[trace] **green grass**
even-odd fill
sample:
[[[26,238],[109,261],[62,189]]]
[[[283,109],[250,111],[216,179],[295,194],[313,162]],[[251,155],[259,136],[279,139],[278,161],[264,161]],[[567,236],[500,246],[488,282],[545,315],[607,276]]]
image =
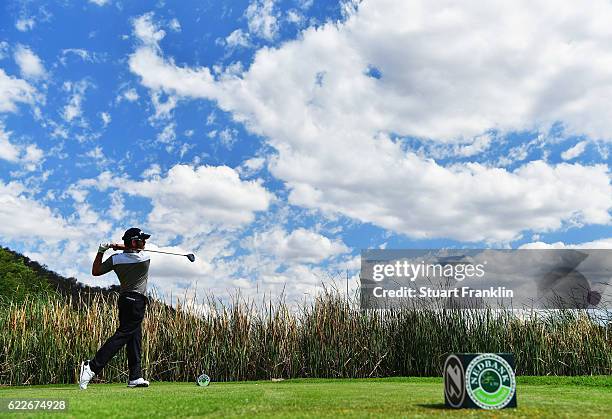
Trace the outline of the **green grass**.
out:
[[[438,378],[398,378],[341,380],[303,379],[274,382],[267,381],[222,383],[212,383],[209,387],[201,388],[192,383],[153,382],[151,387],[143,389],[129,389],[120,384],[92,384],[87,391],[79,391],[75,385],[16,387],[0,387],[0,399],[48,398],[67,399],[69,404],[68,417],[109,417],[193,417],[204,416],[227,417],[247,416],[270,417],[335,417],[339,416],[362,417],[422,417],[439,416],[462,417],[576,417],[606,417],[612,404],[612,376],[599,377],[519,377],[517,389],[519,408],[492,412],[467,409],[455,411],[443,408],[443,382]],[[12,416],[29,417],[21,412]]]

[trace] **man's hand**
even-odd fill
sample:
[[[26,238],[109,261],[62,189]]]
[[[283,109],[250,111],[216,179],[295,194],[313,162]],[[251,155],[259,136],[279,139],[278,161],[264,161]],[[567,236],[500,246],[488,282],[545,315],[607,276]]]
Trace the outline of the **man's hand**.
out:
[[[99,245],[98,253],[102,253],[102,254],[107,250],[114,247],[112,243],[103,243]]]

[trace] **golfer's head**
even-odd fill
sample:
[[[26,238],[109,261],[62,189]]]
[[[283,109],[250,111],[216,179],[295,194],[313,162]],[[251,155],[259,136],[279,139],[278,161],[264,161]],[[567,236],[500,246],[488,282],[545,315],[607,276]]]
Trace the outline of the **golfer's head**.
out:
[[[128,249],[142,249],[145,247],[146,241],[151,235],[144,233],[138,228],[131,228],[127,230],[122,238],[124,242],[124,246]]]

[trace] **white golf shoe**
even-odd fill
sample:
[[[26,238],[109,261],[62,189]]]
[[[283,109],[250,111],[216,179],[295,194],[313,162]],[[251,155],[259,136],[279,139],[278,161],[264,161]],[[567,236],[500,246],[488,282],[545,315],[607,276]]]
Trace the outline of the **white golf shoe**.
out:
[[[95,374],[91,369],[89,365],[89,361],[85,361],[81,363],[80,375],[79,380],[79,385],[80,389],[84,390],[87,389],[88,384],[95,375]]]
[[[132,388],[139,387],[148,387],[149,385],[149,381],[143,379],[143,378],[139,378],[135,380],[130,380],[128,384],[128,387]]]

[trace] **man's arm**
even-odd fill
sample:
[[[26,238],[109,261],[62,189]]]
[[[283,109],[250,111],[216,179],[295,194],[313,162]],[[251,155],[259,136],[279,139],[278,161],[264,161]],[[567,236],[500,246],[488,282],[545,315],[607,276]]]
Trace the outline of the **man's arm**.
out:
[[[103,264],[102,260],[105,251],[111,248],[115,249],[113,250],[123,249],[122,245],[107,243],[109,244],[101,244],[99,247],[98,252],[94,260],[92,267],[92,276],[99,276],[104,274],[112,270],[112,260],[106,262],[110,262],[108,266],[105,267],[106,263]]]
[[[98,252],[94,260],[92,267],[92,275],[94,276],[98,276],[102,275],[101,270],[102,260],[104,253],[102,253]]]

